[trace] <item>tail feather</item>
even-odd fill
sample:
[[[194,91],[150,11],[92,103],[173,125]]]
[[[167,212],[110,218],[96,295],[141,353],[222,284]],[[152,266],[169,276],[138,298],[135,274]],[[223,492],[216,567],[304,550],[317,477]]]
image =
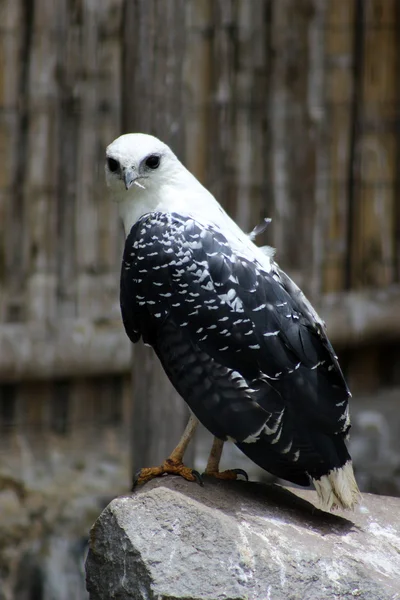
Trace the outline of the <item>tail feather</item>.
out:
[[[336,508],[353,510],[355,506],[361,501],[361,495],[355,479],[351,460],[348,460],[342,467],[333,469],[318,479],[312,479],[316,489],[321,507],[324,510],[329,511]]]

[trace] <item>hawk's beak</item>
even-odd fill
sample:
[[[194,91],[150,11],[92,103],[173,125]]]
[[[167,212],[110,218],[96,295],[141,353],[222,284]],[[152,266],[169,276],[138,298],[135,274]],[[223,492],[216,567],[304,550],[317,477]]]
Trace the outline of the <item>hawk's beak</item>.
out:
[[[123,174],[123,180],[125,184],[126,190],[127,190],[132,186],[135,181],[137,177],[135,174],[134,170],[131,168],[125,168]]]

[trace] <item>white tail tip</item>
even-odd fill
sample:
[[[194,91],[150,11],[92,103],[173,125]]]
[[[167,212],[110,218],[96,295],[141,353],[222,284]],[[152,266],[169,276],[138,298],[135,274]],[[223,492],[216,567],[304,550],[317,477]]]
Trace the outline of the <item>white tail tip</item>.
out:
[[[312,479],[316,489],[321,507],[324,510],[329,511],[336,508],[353,510],[355,506],[360,502],[361,495],[356,482],[351,461],[349,460],[340,468],[336,468],[330,471],[319,479]]]

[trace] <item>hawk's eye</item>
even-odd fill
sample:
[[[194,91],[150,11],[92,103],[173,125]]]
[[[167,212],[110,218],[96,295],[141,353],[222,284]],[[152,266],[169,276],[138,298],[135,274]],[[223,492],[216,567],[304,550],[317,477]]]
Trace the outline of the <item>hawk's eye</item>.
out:
[[[151,155],[145,160],[145,164],[148,168],[153,169],[157,169],[160,163],[160,156],[156,155]]]
[[[118,171],[119,167],[120,166],[118,161],[110,157],[108,157],[107,160],[108,167],[111,172],[115,172]]]

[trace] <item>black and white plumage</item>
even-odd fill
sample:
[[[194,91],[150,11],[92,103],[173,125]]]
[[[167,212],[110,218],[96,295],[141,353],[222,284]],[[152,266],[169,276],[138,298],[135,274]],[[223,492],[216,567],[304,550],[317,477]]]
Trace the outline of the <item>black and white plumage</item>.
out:
[[[253,461],[274,475],[301,485],[307,485],[313,480],[324,509],[334,506],[350,508],[357,502],[359,494],[345,442],[350,427],[348,411],[349,391],[321,320],[297,286],[281,271],[269,252],[264,252],[251,241],[226,214],[214,198],[183,166],[168,147],[154,137],[131,133],[118,139],[107,148],[106,177],[114,198],[119,204],[127,235],[121,273],[121,309],[126,331],[133,343],[141,339],[153,347],[172,383],[204,426],[218,438],[232,441]]]

